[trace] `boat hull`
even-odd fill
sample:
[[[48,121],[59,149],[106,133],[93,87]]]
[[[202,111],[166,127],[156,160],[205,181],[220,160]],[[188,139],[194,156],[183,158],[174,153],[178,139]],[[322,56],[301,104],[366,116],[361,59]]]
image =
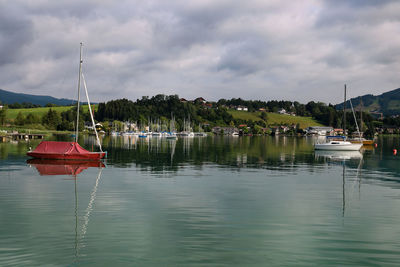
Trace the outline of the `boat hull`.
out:
[[[28,152],[27,155],[38,159],[47,159],[68,160],[99,160],[104,158],[106,154],[105,152],[91,152],[83,154],[84,153],[78,154],[69,154],[49,153]]]
[[[344,143],[335,144],[327,143],[319,144],[315,144],[314,148],[316,149],[314,150],[321,150],[340,151],[358,151],[361,149],[362,145],[363,144],[358,143],[342,142]]]
[[[360,140],[362,141],[358,140],[351,140],[350,142],[355,144],[363,142],[361,143],[364,145],[373,145],[374,143],[374,141],[372,140]]]
[[[27,152],[27,155],[34,158],[43,159],[73,160],[100,160],[106,156],[106,152],[91,152],[81,147],[78,143],[74,142],[49,141],[42,141],[36,148],[35,150]]]

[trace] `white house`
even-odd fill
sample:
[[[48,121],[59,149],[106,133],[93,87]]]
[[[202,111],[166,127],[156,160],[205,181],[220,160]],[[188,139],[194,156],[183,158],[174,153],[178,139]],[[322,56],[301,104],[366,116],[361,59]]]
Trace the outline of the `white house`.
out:
[[[333,134],[333,127],[329,127],[315,126],[311,126],[306,129],[307,134],[313,134],[325,136],[325,135],[329,135]]]
[[[286,114],[286,110],[282,108],[278,110],[278,113],[281,114]]]

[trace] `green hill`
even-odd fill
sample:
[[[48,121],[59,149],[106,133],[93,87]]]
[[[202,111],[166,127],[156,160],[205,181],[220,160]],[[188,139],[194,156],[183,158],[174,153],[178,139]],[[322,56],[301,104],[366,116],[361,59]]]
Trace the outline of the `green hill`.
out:
[[[267,125],[276,125],[283,124],[281,125],[287,124],[287,125],[300,123],[300,128],[304,129],[310,126],[322,126],[322,125],[310,117],[306,117],[286,115],[276,113],[272,113],[268,112],[267,115]],[[261,112],[252,112],[232,110],[227,111],[236,119],[250,120],[257,121],[261,120]]]
[[[351,98],[352,105],[356,109],[362,108],[364,111],[382,113],[386,116],[395,115],[400,115],[400,88],[375,96],[371,94],[366,95],[354,98]],[[341,104],[335,105],[336,109],[343,109],[343,103],[339,103]],[[350,108],[350,99],[346,103],[346,108]]]

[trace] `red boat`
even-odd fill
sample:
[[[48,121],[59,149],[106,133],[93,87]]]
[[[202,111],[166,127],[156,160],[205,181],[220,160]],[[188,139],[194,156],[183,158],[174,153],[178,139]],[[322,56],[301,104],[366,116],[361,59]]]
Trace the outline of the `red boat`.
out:
[[[105,157],[106,152],[91,152],[83,148],[76,142],[71,142],[49,141],[42,141],[36,148],[36,149],[27,153],[27,155],[35,158],[44,159],[74,160],[99,160]]]
[[[78,85],[77,115],[75,142],[43,141],[38,145],[34,151],[27,152],[27,155],[35,158],[42,159],[72,160],[100,160],[106,156],[106,152],[102,152],[101,144],[96,129],[92,111],[85,80],[82,71],[82,42],[80,45],[80,59]],[[78,128],[79,122],[80,91],[81,79],[82,78],[86,94],[89,111],[94,130],[96,135],[96,139],[99,146],[101,152],[91,152],[83,148],[77,143],[79,130]]]

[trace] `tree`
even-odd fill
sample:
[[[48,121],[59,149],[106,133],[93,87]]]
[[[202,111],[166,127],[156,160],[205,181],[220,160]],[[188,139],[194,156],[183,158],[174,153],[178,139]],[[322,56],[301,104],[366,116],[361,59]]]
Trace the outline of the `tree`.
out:
[[[17,116],[14,122],[16,125],[20,125],[20,126],[25,124],[25,117],[22,113],[21,110],[17,115]]]
[[[57,113],[57,111],[51,109],[51,107],[47,113],[43,115],[42,119],[42,123],[47,127],[51,129],[57,129],[58,126],[61,122],[61,115]]]
[[[32,124],[39,123],[40,121],[39,117],[36,115],[32,113],[29,113],[26,118],[25,120],[25,124]]]
[[[266,112],[263,111],[261,114],[261,118],[265,121],[267,121],[268,120],[268,116]]]
[[[7,108],[8,107],[4,106],[0,109],[0,124],[3,125],[4,125],[6,121],[7,112]]]

